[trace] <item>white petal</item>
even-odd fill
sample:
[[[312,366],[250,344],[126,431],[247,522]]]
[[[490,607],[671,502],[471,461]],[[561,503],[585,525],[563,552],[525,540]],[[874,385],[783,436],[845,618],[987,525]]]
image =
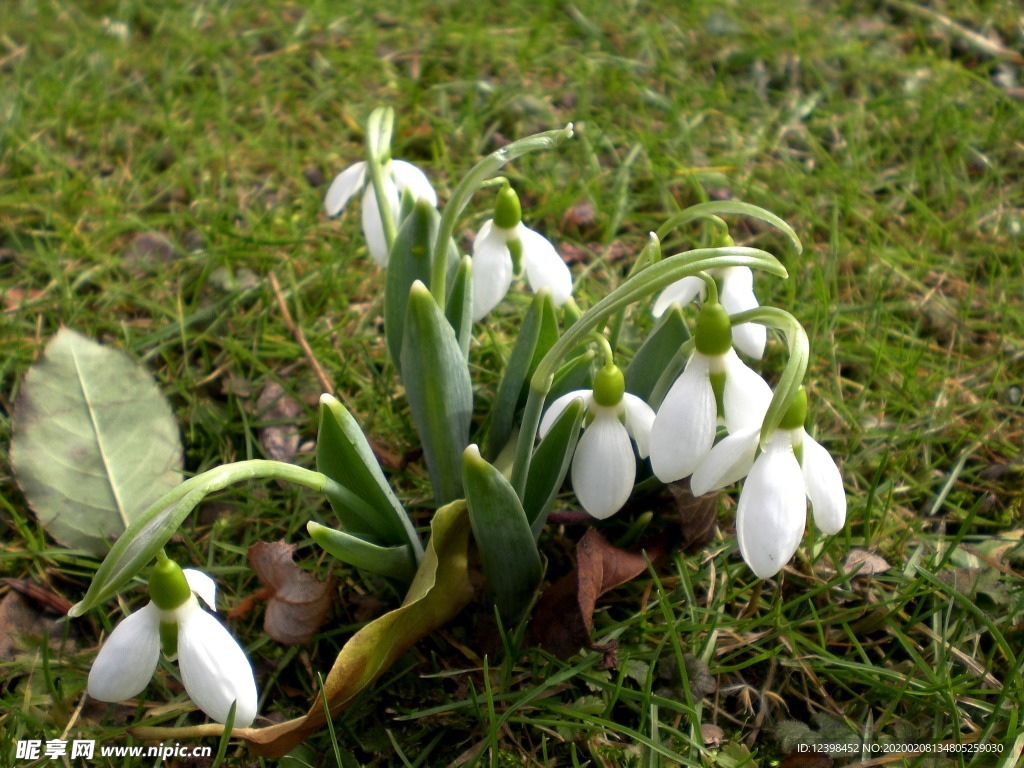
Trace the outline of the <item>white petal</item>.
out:
[[[658,478],[664,482],[679,480],[691,474],[704,459],[712,447],[716,433],[717,405],[709,374],[709,358],[698,352],[692,355],[684,371],[670,389],[657,413],[651,432],[650,452],[652,467]]]
[[[650,435],[656,415],[652,408],[648,404],[638,397],[629,393],[624,393],[623,400],[625,411],[625,426],[629,435],[636,443],[638,453],[641,458],[647,458],[650,454]]]
[[[735,347],[749,357],[753,359],[762,359],[767,339],[767,332],[765,327],[756,323],[743,323],[732,327],[732,340]]]
[[[596,408],[598,415],[585,430],[577,445],[571,469],[573,488],[580,503],[589,514],[598,519],[605,519],[621,509],[630,496],[635,478],[636,467],[629,436],[612,409]]]
[[[560,306],[568,300],[572,293],[572,277],[569,269],[552,244],[546,238],[522,225],[517,228],[517,233],[521,242],[526,273],[531,290],[535,293],[545,287],[549,289],[555,306]]]
[[[541,420],[538,432],[539,437],[543,438],[568,406],[577,398],[584,400],[584,407],[589,408],[592,402],[592,390],[575,390],[559,397],[551,403]]]
[[[506,244],[504,231],[497,227],[492,227],[489,220],[481,229],[474,243],[472,259],[473,299],[474,321],[479,321],[501,302],[511,285],[513,268],[511,255]]]
[[[212,578],[203,572],[196,569],[191,569],[185,568],[183,572],[187,582],[193,593],[203,600],[204,603],[216,612],[216,583]]]
[[[128,616],[118,624],[103,644],[89,673],[88,682],[88,694],[97,700],[109,702],[121,701],[132,698],[144,690],[153,676],[159,659],[160,645],[159,631],[160,611],[151,601],[142,609]]]
[[[418,168],[410,163],[399,160],[394,160],[389,164],[389,169],[399,192],[408,189],[415,200],[425,200],[436,207],[437,203],[437,196],[427,176]]]
[[[345,170],[333,180],[325,196],[324,205],[325,212],[332,217],[338,215],[345,207],[353,195],[357,193],[364,186],[366,162],[358,162]]]
[[[660,293],[655,302],[652,312],[653,316],[659,317],[674,304],[685,306],[695,299],[704,289],[704,281],[697,277],[690,276],[682,279],[669,286]]]
[[[847,506],[847,500],[841,475],[836,464],[828,451],[813,439],[805,434],[803,440],[802,471],[805,483],[807,496],[811,504],[815,523],[822,532],[830,535],[839,532],[845,525]]]
[[[692,495],[698,497],[715,490],[719,490],[745,477],[749,472],[754,462],[759,441],[760,428],[752,428],[729,434],[713,447],[707,457],[694,472],[691,478],[690,485]]]
[[[254,720],[257,709],[257,691],[252,667],[242,648],[223,625],[213,616],[194,604],[194,610],[188,611],[179,624],[178,647],[179,665],[186,692],[195,704],[216,722],[224,723],[232,703],[237,700],[234,727],[248,727]]]
[[[730,316],[752,309],[759,305],[753,290],[753,271],[747,267],[731,267],[720,270],[720,302]],[[751,358],[762,359],[766,343],[766,327],[753,323],[745,323],[733,327],[732,336],[735,347]]]
[[[725,356],[725,367],[726,377],[723,394],[723,407],[725,424],[730,433],[756,427],[760,428],[772,397],[772,391],[768,384],[755,372],[739,359],[734,350],[730,349]]]
[[[778,573],[792,557],[799,545],[805,526],[806,502],[802,472],[790,445],[772,442],[755,462],[744,485],[737,508],[736,520],[737,540],[741,554],[751,569],[759,578],[766,579]]]
[[[364,236],[371,256],[378,265],[382,267],[387,266],[388,252],[387,242],[374,188],[371,183],[367,187],[363,197],[362,214],[362,224]],[[385,195],[391,207],[393,219],[397,221],[400,205],[397,188],[390,179],[384,178]]]

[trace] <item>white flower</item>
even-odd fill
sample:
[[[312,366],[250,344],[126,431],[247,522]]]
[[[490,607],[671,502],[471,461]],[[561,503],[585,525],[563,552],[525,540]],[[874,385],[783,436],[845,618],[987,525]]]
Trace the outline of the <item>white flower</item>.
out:
[[[753,271],[747,267],[726,267],[708,270],[709,274],[719,283],[719,300],[730,316],[758,307],[758,302],[753,290]],[[652,312],[655,317],[659,317],[673,304],[686,305],[698,296],[703,296],[706,289],[705,281],[692,275],[672,284],[661,292],[655,302]],[[733,342],[740,351],[754,359],[760,359],[763,355],[766,343],[766,327],[753,323],[745,323],[733,327]]]
[[[88,694],[98,700],[112,702],[133,698],[144,690],[155,672],[161,649],[160,624],[177,624],[177,657],[185,689],[192,701],[211,718],[223,724],[233,702],[237,701],[234,727],[249,727],[256,716],[257,692],[252,666],[238,643],[218,620],[200,607],[195,595],[215,609],[215,585],[211,578],[196,570],[184,569],[183,573],[193,593],[183,604],[173,610],[163,610],[151,601],[143,608],[124,619],[109,636],[97,656],[88,678]]]
[[[649,455],[651,426],[654,420],[654,412],[644,401],[626,392],[617,405],[603,406],[596,403],[592,390],[578,390],[559,397],[551,405],[541,421],[539,433],[542,438],[554,424],[565,409],[576,399],[582,399],[588,414],[593,418],[579,439],[573,459],[571,473],[573,488],[580,503],[589,514],[598,519],[610,517],[624,505],[632,492],[636,471],[636,466],[630,439],[636,443],[638,453],[642,459]]]
[[[727,431],[731,434],[755,426],[760,427],[772,396],[771,389],[763,379],[741,361],[731,347],[722,355],[710,355],[694,351],[683,372],[667,393],[658,411],[651,433],[651,465],[658,478],[664,482],[680,480],[694,472],[711,450],[715,439],[718,421],[718,403],[712,383],[712,375],[724,374],[722,397],[722,414]]]
[[[570,271],[552,244],[544,237],[520,223],[508,229],[496,225],[492,219],[485,222],[477,235],[473,248],[473,321],[480,321],[505,297],[515,273],[509,243],[518,241],[529,285],[534,292],[548,287],[554,304],[560,307],[572,294],[572,280]]]
[[[354,195],[365,188],[362,210],[362,226],[370,254],[380,266],[387,266],[388,252],[383,223],[372,183],[368,183],[367,163],[363,161],[354,164],[338,175],[331,184],[325,196],[324,207],[327,214],[332,217],[339,215]],[[408,189],[416,200],[427,200],[432,206],[437,206],[437,196],[425,174],[411,163],[394,159],[383,166],[384,195],[390,206],[393,218],[397,219],[400,211],[401,193]]]
[[[778,573],[794,554],[804,531],[807,501],[810,502],[816,525],[823,533],[831,535],[840,531],[845,524],[847,504],[841,476],[835,463],[824,448],[801,428],[779,429],[768,440],[763,452],[755,459],[760,430],[755,427],[730,434],[715,446],[691,479],[691,491],[695,497],[723,487],[747,476],[737,509],[736,528],[740,552],[755,574],[762,578],[768,578]]]

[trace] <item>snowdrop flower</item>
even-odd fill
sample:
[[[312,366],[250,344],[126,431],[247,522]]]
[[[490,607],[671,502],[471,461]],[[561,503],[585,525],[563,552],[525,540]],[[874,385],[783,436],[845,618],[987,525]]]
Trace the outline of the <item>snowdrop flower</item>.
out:
[[[521,273],[523,266],[531,289],[536,292],[545,287],[549,289],[555,306],[561,306],[572,294],[572,278],[568,267],[550,242],[543,236],[526,227],[521,220],[521,207],[515,191],[506,185],[499,193],[494,218],[485,222],[476,237],[473,248],[473,320],[478,321],[485,317],[505,296],[515,275]]]
[[[593,390],[573,391],[556,399],[545,413],[539,428],[540,437],[544,437],[562,413],[574,400],[583,399],[589,421],[578,441],[572,463],[571,474],[574,491],[581,505],[594,518],[605,519],[617,512],[627,501],[632,491],[636,473],[636,466],[630,438],[636,443],[638,453],[642,459],[649,455],[650,433],[655,416],[653,410],[641,399],[625,392],[624,378],[620,368],[608,363],[596,376]]]
[[[651,458],[653,471],[662,482],[676,481],[691,475],[704,460],[714,443],[720,416],[730,434],[755,426],[759,428],[772,397],[771,389],[763,379],[741,361],[732,348],[729,317],[722,304],[705,304],[698,317],[694,337],[695,349],[683,372],[669,390],[658,411],[651,433]]]
[[[370,254],[381,267],[387,266],[388,250],[381,215],[373,185],[368,179],[368,169],[365,160],[354,164],[338,175],[331,184],[325,196],[324,205],[325,212],[332,217],[339,215],[354,195],[365,188],[362,209],[362,226]],[[425,174],[415,166],[405,161],[391,160],[383,165],[384,195],[390,206],[393,218],[397,220],[400,210],[401,194],[407,189],[415,199],[428,201],[432,206],[437,206],[437,196]]]
[[[715,446],[704,463],[694,472],[690,489],[695,497],[723,487],[743,477],[747,478],[740,496],[736,518],[737,538],[741,554],[758,578],[768,578],[777,574],[793,556],[804,533],[807,501],[810,502],[816,525],[823,533],[831,535],[840,531],[845,524],[847,503],[841,475],[833,459],[821,445],[807,434],[803,426],[806,413],[806,392],[801,388],[778,430],[768,438],[761,454],[755,458],[760,434],[760,429],[747,429],[728,436]]]
[[[758,302],[753,290],[753,273],[750,268],[737,266],[714,269],[707,271],[719,285],[719,300],[730,316],[758,307]],[[699,296],[703,297],[706,287],[705,281],[694,275],[673,283],[661,292],[655,302],[652,313],[655,317],[659,317],[674,304],[686,305]],[[766,327],[755,323],[744,323],[733,328],[733,341],[737,349],[754,359],[761,359],[766,345]]]
[[[153,569],[150,578],[151,602],[122,621],[109,636],[99,652],[88,677],[88,693],[95,699],[112,702],[133,698],[144,690],[155,672],[161,648],[169,659],[177,657],[185,689],[192,701],[212,719],[224,724],[232,703],[237,702],[234,723],[235,727],[248,727],[254,720],[257,708],[257,693],[252,666],[238,643],[217,619],[199,606],[196,595],[211,607],[215,608],[215,584],[211,578],[199,571],[182,568],[163,557]]]

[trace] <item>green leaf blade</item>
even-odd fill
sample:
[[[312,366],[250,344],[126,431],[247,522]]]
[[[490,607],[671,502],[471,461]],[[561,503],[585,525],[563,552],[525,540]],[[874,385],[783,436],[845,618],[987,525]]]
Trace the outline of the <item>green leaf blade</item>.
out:
[[[412,523],[379,466],[361,428],[342,403],[329,394],[323,394],[320,401],[320,424],[317,441],[316,461],[318,470],[371,508],[370,514],[362,505],[352,503],[327,489],[326,493],[333,509],[348,532],[357,536],[375,538],[388,546],[408,545],[417,559],[422,555],[422,546]]]
[[[402,355],[402,369],[408,373],[404,378],[407,396],[423,449],[435,496],[439,503],[446,503],[462,497],[461,455],[469,441],[472,411],[472,386],[467,362],[452,328],[424,284],[417,281],[410,289]]]
[[[406,583],[410,582],[416,570],[416,561],[412,556],[408,545],[382,547],[345,532],[333,529],[310,521],[307,525],[307,531],[313,540],[330,555],[357,568]]]
[[[525,512],[515,491],[502,474],[482,458],[476,446],[471,444],[463,455],[463,478],[471,526],[480,554],[489,594],[506,624],[516,623],[528,607],[542,577],[542,565],[533,534]]]

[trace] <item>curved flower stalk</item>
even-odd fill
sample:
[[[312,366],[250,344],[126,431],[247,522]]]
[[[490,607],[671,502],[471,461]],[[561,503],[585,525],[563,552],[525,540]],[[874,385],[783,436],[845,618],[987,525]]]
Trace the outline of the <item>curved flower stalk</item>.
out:
[[[779,572],[795,553],[804,532],[807,502],[810,502],[816,525],[823,533],[833,535],[845,526],[847,503],[840,472],[827,450],[807,434],[803,425],[806,412],[806,393],[802,387],[778,429],[764,440],[762,452],[757,456],[760,428],[749,428],[729,435],[714,447],[691,479],[691,492],[697,496],[722,488],[742,478],[747,478],[740,496],[736,517],[737,539],[742,556],[758,577],[769,578]]]
[[[521,207],[515,191],[508,185],[499,190],[494,218],[485,222],[477,235],[473,248],[473,320],[482,320],[505,296],[515,275],[525,271],[531,290],[535,293],[544,288],[549,288],[554,306],[561,306],[570,298],[572,291],[572,280],[570,271],[552,244],[546,238],[525,226],[521,219]]]
[[[122,621],[109,636],[97,656],[88,678],[88,693],[95,699],[112,702],[133,698],[144,690],[155,672],[161,649],[170,660],[177,658],[186,692],[195,704],[216,722],[225,723],[232,705],[236,705],[234,727],[249,727],[255,718],[257,709],[257,691],[252,667],[241,647],[219,621],[200,607],[196,595],[215,610],[215,584],[210,577],[197,570],[184,569],[163,556],[154,568],[150,578],[151,602]]]
[[[651,467],[662,482],[675,481],[690,476],[701,464],[713,447],[719,421],[723,421],[729,434],[761,425],[773,393],[763,379],[741,361],[732,347],[730,318],[720,303],[714,302],[705,305],[698,318],[694,339],[696,347],[683,372],[669,390],[660,406],[651,433]]]
[[[753,289],[753,271],[746,267],[729,267],[709,270],[708,274],[718,283],[720,302],[730,316],[757,308],[759,304]],[[661,317],[668,308],[675,304],[682,305],[688,304],[699,296],[703,298],[706,292],[706,282],[697,277],[687,277],[663,290],[656,299],[652,312],[655,317]],[[753,359],[761,359],[766,345],[767,332],[764,326],[754,323],[746,323],[733,328],[733,343],[738,350]]]
[[[324,208],[327,215],[333,217],[339,215],[358,192],[364,191],[362,205],[362,227],[369,251],[374,260],[382,267],[386,266],[388,258],[388,243],[385,231],[385,226],[373,184],[368,182],[369,169],[367,161],[359,161],[341,172],[332,182],[325,196]],[[408,191],[415,200],[425,200],[432,206],[437,206],[437,196],[429,180],[422,171],[410,163],[399,160],[390,160],[382,165],[383,196],[389,206],[392,220],[398,218],[402,193]]]
[[[631,495],[636,474],[636,465],[630,441],[636,442],[638,456],[645,459],[649,454],[651,427],[655,417],[653,410],[641,399],[625,392],[624,377],[620,369],[610,362],[596,374],[593,390],[577,390],[561,396],[552,403],[540,422],[539,435],[543,438],[568,406],[576,399],[583,399],[590,420],[576,446],[571,472],[573,487],[580,504],[593,518],[604,519],[619,511]]]

